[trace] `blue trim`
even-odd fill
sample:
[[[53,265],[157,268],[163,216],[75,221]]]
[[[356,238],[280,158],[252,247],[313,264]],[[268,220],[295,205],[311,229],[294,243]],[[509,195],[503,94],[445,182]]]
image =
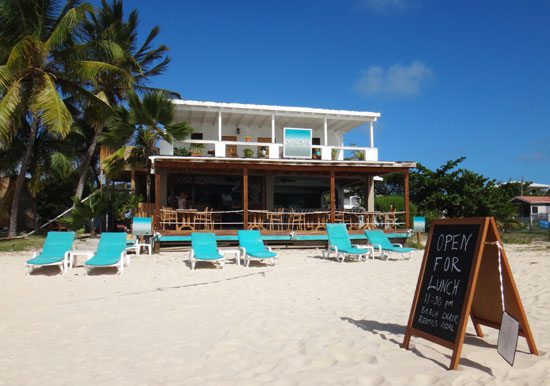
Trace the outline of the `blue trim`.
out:
[[[296,235],[292,240],[290,235],[262,235],[262,239],[265,241],[289,241],[293,240],[298,241],[324,241],[328,240],[328,236],[326,235]],[[161,236],[156,238],[156,241],[161,242],[187,242],[191,241],[191,236]],[[216,241],[238,241],[238,237],[235,235],[216,235]],[[407,232],[402,233],[388,233],[385,235],[389,238],[409,238],[411,235]],[[366,236],[363,234],[350,234],[349,236],[351,240],[367,240]]]

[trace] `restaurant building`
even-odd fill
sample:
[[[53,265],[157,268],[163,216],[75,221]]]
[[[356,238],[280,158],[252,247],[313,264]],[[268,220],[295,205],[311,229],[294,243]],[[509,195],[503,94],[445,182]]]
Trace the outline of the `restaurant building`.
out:
[[[324,233],[324,224],[328,222],[346,222],[351,232],[369,228],[392,229],[409,229],[409,169],[415,167],[415,162],[380,161],[374,141],[374,125],[381,114],[371,112],[184,100],[174,100],[177,122],[188,122],[195,130],[189,139],[172,143],[161,141],[158,155],[151,157],[155,184],[154,194],[155,203],[150,206],[155,220],[155,230],[164,235],[187,235],[193,231],[214,231],[219,235],[234,235],[238,229],[260,229],[263,234],[279,235]],[[400,216],[394,212],[376,213],[374,206],[374,177],[393,172],[402,173],[404,177],[404,213]],[[358,185],[363,187],[364,208],[344,209],[344,191]],[[359,128],[366,131],[367,144],[362,146],[344,146],[344,134]],[[186,208],[178,208],[178,197],[184,197],[183,204]]]

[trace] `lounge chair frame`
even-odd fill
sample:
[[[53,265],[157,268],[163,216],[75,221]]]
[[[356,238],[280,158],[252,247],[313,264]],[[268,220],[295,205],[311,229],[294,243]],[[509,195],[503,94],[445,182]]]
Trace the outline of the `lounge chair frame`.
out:
[[[341,263],[345,261],[346,256],[356,258],[360,261],[365,260],[366,262],[369,256],[374,258],[374,248],[371,246],[360,246],[355,244],[351,244],[347,230],[346,224],[342,223],[336,223],[332,224],[326,224],[327,233],[329,237],[329,244],[327,250],[322,250],[322,254],[324,258],[329,258],[331,253],[335,253],[337,262]],[[349,246],[344,249],[335,244],[331,244],[331,234],[338,233],[339,231],[343,236],[345,232]]]

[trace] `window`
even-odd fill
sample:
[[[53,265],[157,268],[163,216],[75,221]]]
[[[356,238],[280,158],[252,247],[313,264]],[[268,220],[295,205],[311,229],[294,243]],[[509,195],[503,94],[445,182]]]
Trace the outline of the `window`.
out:
[[[194,140],[202,140],[203,138],[203,133],[192,133],[191,135],[191,139]]]
[[[320,145],[320,138],[318,137],[313,137],[312,140],[312,145]]]
[[[531,208],[532,214],[537,214],[538,212],[538,207],[536,206],[532,206]]]

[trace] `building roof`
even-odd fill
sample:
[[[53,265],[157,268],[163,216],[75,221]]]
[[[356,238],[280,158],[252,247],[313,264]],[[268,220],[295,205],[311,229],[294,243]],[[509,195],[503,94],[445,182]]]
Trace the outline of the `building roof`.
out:
[[[550,196],[516,196],[511,200],[514,201],[519,201],[531,204],[550,204]]]
[[[271,119],[274,115],[277,127],[297,127],[319,129],[324,128],[324,121],[326,117],[329,130],[345,133],[367,122],[374,122],[380,117],[380,113],[372,112],[325,109],[301,107],[292,107],[269,105],[213,102],[186,100],[173,100],[175,107],[175,120],[185,122],[218,125],[218,112],[222,112],[223,126],[252,127],[271,127]]]

